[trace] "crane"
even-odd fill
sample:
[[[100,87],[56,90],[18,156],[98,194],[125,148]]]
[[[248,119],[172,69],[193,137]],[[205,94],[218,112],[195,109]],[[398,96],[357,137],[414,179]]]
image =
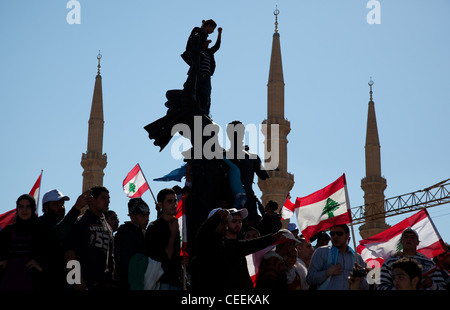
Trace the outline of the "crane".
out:
[[[384,207],[384,212],[367,214],[365,213],[366,207],[371,205],[380,204],[381,202],[375,202],[371,204],[367,204],[356,207],[350,209],[352,217],[352,225],[362,224],[366,222],[366,218],[370,217],[371,221],[380,218],[389,217],[415,211],[419,209],[432,207],[448,203],[450,202],[450,178],[426,188],[406,194],[389,198],[383,201]],[[372,210],[375,208],[370,208],[367,210]]]

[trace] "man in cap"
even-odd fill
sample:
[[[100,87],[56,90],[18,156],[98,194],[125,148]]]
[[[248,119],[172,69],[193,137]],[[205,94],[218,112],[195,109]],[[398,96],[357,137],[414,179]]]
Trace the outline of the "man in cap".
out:
[[[141,198],[131,198],[128,203],[128,214],[130,220],[119,226],[118,230],[114,238],[115,270],[115,276],[119,289],[129,289],[130,287],[128,279],[128,271],[130,259],[136,254],[145,254],[145,232],[149,219],[150,209],[146,202]]]
[[[248,212],[246,208],[243,208],[239,210],[235,209],[237,208],[228,209],[229,213],[230,211],[230,215],[227,219],[227,228],[226,237],[229,239],[238,239],[238,236],[242,228],[242,221],[248,216]]]
[[[420,241],[418,233],[410,227],[408,227],[402,232],[399,244],[401,250],[396,253],[386,260],[384,262],[381,268],[380,275],[380,283],[376,288],[380,290],[390,290],[394,289],[394,285],[392,271],[392,267],[393,263],[401,258],[405,257],[414,259],[419,264],[423,267],[423,271],[426,276],[422,280],[419,286],[422,289],[435,290],[444,289],[444,281],[442,274],[432,261],[424,255],[416,251]]]
[[[84,207],[89,203],[90,195],[90,191],[87,191],[79,196],[76,202],[66,216],[65,202],[70,200],[69,196],[64,195],[57,189],[52,189],[44,194],[42,201],[42,207],[43,215],[39,217],[39,222],[54,231],[61,242],[67,236],[77,219],[83,207]]]
[[[240,222],[248,215],[248,211],[244,208],[240,210],[216,208],[211,211],[208,217],[199,229],[195,242],[195,254],[191,264],[191,270],[192,290],[199,290],[220,291],[227,290],[246,291],[254,289],[247,267],[246,256],[263,249],[283,238],[282,232],[267,235],[259,238],[248,240],[237,240],[237,233],[232,233],[227,238],[227,231],[231,225],[236,230],[243,226]],[[212,286],[210,280],[212,272],[217,280]],[[234,226],[231,222],[235,221]]]
[[[49,288],[60,289],[64,288],[66,281],[66,265],[64,255],[63,242],[72,229],[83,207],[88,204],[89,198],[89,191],[79,196],[75,204],[66,215],[65,202],[70,200],[69,196],[64,195],[57,189],[52,189],[44,194],[42,201],[42,207],[43,215],[38,218],[38,222],[44,227],[50,231],[50,237],[47,241],[48,247],[46,253],[49,263],[47,270],[47,280]]]

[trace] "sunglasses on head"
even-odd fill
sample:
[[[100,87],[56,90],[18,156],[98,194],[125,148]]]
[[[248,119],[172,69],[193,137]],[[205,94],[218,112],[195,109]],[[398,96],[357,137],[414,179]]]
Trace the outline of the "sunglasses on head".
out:
[[[339,236],[343,236],[344,232],[340,231],[332,231],[331,233],[330,231],[330,236],[334,236],[335,235]]]

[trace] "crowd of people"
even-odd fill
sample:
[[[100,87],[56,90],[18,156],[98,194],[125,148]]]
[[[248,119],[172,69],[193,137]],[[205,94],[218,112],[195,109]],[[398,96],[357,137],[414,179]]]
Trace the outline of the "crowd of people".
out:
[[[227,133],[233,146],[224,156],[232,204],[211,208],[207,217],[196,230],[187,252],[182,246],[179,222],[176,216],[178,201],[188,198],[189,188],[165,188],[158,193],[156,200],[157,219],[149,223],[150,207],[142,198],[131,198],[128,203],[128,220],[121,225],[117,214],[109,209],[110,199],[108,188],[95,186],[80,195],[66,215],[65,203],[71,199],[56,189],[48,191],[42,198],[43,215],[37,217],[35,198],[24,193],[16,201],[16,216],[14,222],[0,230],[0,290],[181,290],[222,292],[227,291],[256,291],[271,292],[293,290],[360,290],[377,289],[384,290],[419,289],[440,290],[449,288],[450,255],[449,251],[431,260],[418,252],[419,234],[410,228],[403,232],[401,238],[402,249],[383,263],[377,284],[369,283],[367,277],[368,268],[362,258],[348,244],[350,238],[349,227],[344,224],[331,227],[329,233],[321,232],[310,240],[304,239],[293,222],[283,230],[279,205],[271,200],[264,207],[257,199],[252,189],[254,174],[264,181],[270,176],[262,169],[259,157],[251,157],[243,143],[244,127],[240,121],[234,121],[227,126]],[[184,89],[185,95],[197,104],[197,112],[209,116],[211,103],[211,78],[215,69],[214,53],[220,48],[222,28],[218,28],[218,37],[215,45],[209,49],[208,35],[218,26],[213,20],[208,20],[192,30],[182,57],[190,67]],[[161,139],[158,122],[146,126],[150,138],[160,137],[156,145],[165,146],[171,138]],[[211,176],[211,182],[199,172],[200,185],[211,183],[216,175]],[[194,211],[199,202],[205,202],[204,195],[194,201]],[[192,181],[186,172],[186,183]],[[309,241],[316,241],[315,247]]]
[[[117,214],[109,209],[110,198],[108,190],[101,186],[96,186],[79,196],[74,205],[66,214],[64,204],[70,199],[55,188],[43,196],[43,216],[36,216],[36,201],[32,196],[25,194],[17,198],[15,222],[0,230],[0,290],[143,290],[147,289],[207,291],[254,291],[273,292],[283,290],[358,290],[377,289],[384,290],[419,289],[440,290],[449,288],[450,256],[447,252],[431,260],[418,252],[419,235],[412,228],[404,229],[401,238],[402,250],[385,261],[381,268],[379,284],[368,284],[366,263],[348,245],[350,235],[348,226],[344,224],[331,227],[329,234],[322,232],[312,238],[318,242],[315,247],[301,235],[293,222],[283,229],[276,202],[270,201],[266,206],[256,225],[245,225],[249,213],[246,208],[216,208],[212,210],[198,231],[193,254],[185,255],[181,249],[181,234],[176,212],[181,193],[172,188],[162,189],[157,196],[158,218],[149,223],[150,206],[141,198],[130,199],[128,205],[129,220],[120,225]],[[249,272],[249,256],[254,258],[260,255],[255,274]],[[68,268],[68,262],[78,262],[79,270]]]

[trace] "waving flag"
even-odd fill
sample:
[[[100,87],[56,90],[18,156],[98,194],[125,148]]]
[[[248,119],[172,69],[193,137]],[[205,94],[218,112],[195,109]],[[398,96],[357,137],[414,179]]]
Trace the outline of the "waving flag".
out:
[[[346,183],[345,174],[344,174],[328,186],[305,197],[297,197],[295,205],[297,209],[297,221],[299,228],[305,239],[309,241],[309,238],[317,233],[333,226],[333,225],[346,224],[351,222],[351,215]]]
[[[29,194],[34,197],[34,198],[36,202],[36,215],[38,211],[39,199],[40,190],[42,173],[43,173],[43,170],[41,170],[41,173],[31,190]]]
[[[378,261],[380,265],[393,254],[399,250],[401,234],[402,234],[403,230],[409,227],[416,231],[419,236],[419,244],[416,250],[429,258],[434,257],[446,251],[443,241],[435,227],[426,209],[422,209],[422,210],[410,217],[409,217],[388,229],[378,234],[367,239],[361,240],[357,248],[357,251],[367,263],[374,260]]]
[[[15,208],[2,214],[0,214],[0,230],[4,228],[6,226],[12,223],[16,214],[16,210]],[[33,196],[35,198],[36,204],[36,213],[37,213],[39,201],[39,194],[40,190],[42,173],[43,172],[41,169],[41,173],[34,185],[29,193],[29,195]]]
[[[126,194],[128,198],[138,198],[142,196],[149,188],[147,182],[139,164],[136,165],[127,175],[123,182],[123,189]]]
[[[288,193],[288,194],[281,210],[281,214],[282,220],[291,218],[295,210],[296,205],[290,201],[290,193]]]
[[[179,228],[181,235],[181,251],[180,255],[183,256],[188,256],[187,251],[187,231],[186,226],[185,205],[185,196],[182,196],[181,200],[178,202],[177,207],[176,217],[178,220]]]

